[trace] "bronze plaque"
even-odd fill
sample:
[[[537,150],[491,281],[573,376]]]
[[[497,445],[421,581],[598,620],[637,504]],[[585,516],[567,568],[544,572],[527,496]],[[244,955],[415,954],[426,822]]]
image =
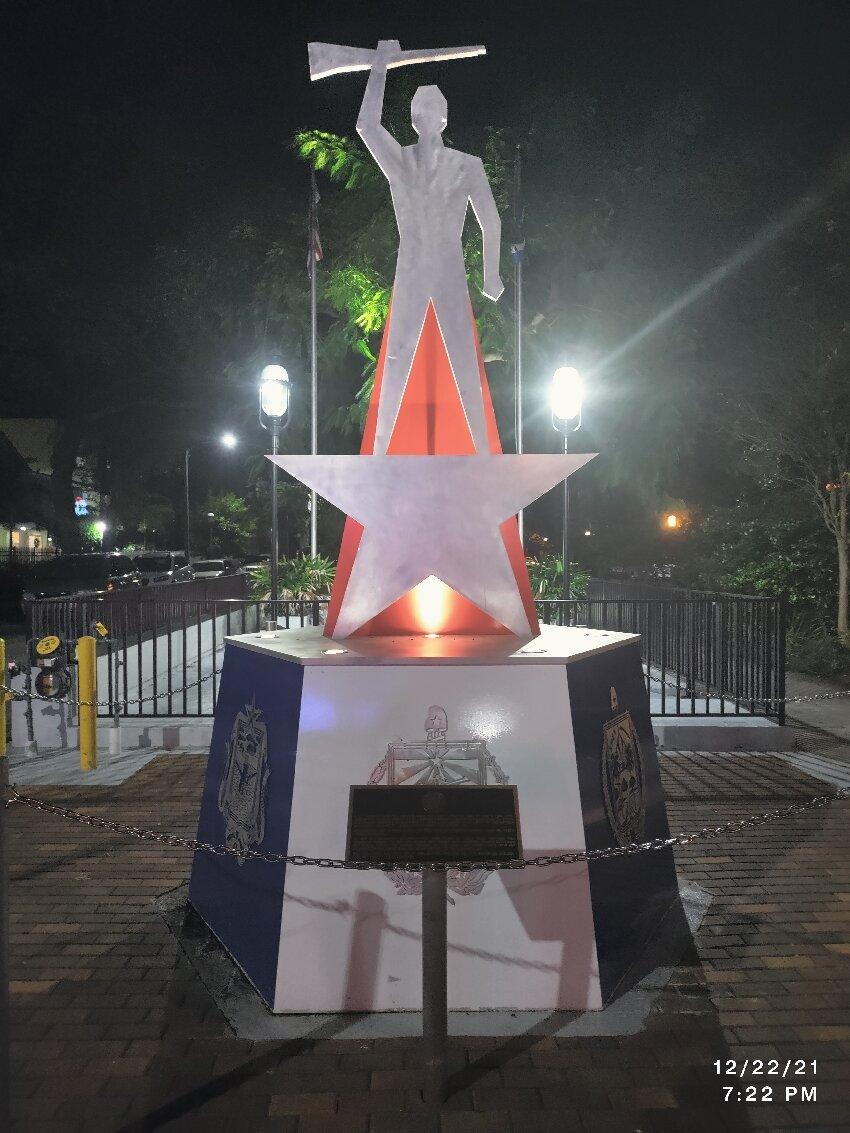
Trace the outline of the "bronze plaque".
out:
[[[439,786],[351,786],[347,846],[347,860],[381,863],[467,861],[508,862],[522,858],[522,851],[516,787],[511,785]]]

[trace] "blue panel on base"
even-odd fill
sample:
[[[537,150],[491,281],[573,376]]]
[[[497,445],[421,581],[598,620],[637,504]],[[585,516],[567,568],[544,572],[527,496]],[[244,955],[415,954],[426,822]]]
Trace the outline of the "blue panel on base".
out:
[[[605,848],[617,843],[606,808],[603,773],[606,724],[628,711],[639,741],[643,768],[643,828],[633,840],[642,841],[669,835],[665,805],[638,643],[570,664],[568,679],[587,850]],[[636,960],[643,945],[674,901],[679,900],[672,849],[612,858],[589,863],[589,874],[603,1002],[611,998]],[[616,689],[618,708],[611,709],[611,687]]]
[[[220,845],[226,841],[226,826],[219,799],[235,722],[248,706],[255,705],[267,730],[268,779],[265,788],[265,836],[256,848],[270,852],[287,853],[303,674],[302,665],[237,648],[227,644],[198,827],[198,839]],[[189,894],[190,901],[257,988],[267,1003],[272,1004],[274,999],[285,875],[285,865],[238,859],[233,855],[217,856],[199,851],[194,857]],[[248,760],[243,774],[250,775],[253,768]],[[250,815],[246,815],[246,826],[250,826]]]

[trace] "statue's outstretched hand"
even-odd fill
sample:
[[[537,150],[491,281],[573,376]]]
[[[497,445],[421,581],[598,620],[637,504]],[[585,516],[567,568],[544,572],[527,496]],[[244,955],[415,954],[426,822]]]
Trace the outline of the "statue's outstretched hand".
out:
[[[493,301],[497,301],[504,292],[504,286],[500,276],[496,275],[495,279],[485,276],[483,287],[482,289],[485,296]]]

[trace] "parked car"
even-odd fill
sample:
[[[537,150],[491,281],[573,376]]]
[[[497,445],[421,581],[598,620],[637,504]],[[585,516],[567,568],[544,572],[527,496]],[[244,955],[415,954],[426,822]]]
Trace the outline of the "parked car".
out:
[[[195,578],[200,579],[207,579],[220,577],[230,572],[227,560],[221,559],[197,559],[192,562],[192,568]]]
[[[142,585],[171,583],[192,580],[194,576],[193,571],[184,552],[174,551],[153,551],[136,555],[135,564],[141,577]]]
[[[126,589],[140,586],[140,576],[133,562],[128,556],[116,553],[82,554],[61,555],[33,566],[27,574],[22,596],[24,602],[37,598],[62,596],[85,592]]]
[[[251,559],[245,561],[238,569],[238,573],[251,577],[258,570],[269,569],[270,560],[267,555],[266,557]]]

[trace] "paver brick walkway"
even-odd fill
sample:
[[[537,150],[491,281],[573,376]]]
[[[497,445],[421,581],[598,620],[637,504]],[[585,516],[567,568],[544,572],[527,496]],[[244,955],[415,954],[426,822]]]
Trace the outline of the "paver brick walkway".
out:
[[[417,1040],[341,1041],[328,1034],[313,1041],[254,1043],[234,1038],[151,903],[153,898],[186,881],[190,853],[117,836],[16,807],[10,813],[12,852],[13,1075],[16,1128],[29,1131],[274,1130],[304,1133],[550,1133],[584,1131],[850,1129],[850,804],[842,804],[677,851],[679,873],[709,889],[714,898],[690,954],[658,997],[644,1032],[628,1038],[556,1039],[549,1036],[452,1040],[452,1097],[439,1115],[426,1113],[420,1100]],[[677,831],[720,822],[828,791],[824,784],[770,755],[668,753],[661,759],[672,828]],[[194,835],[205,759],[199,756],[162,755],[119,787],[30,788],[33,794],[127,822]],[[802,1077],[755,1076],[753,1059],[806,1062]],[[772,1102],[723,1102],[723,1086],[772,1088]],[[714,1060],[749,1061],[742,1079],[717,1075]],[[817,1086],[817,1101],[784,1100],[786,1087]],[[832,747],[830,757],[850,763],[850,749]]]

